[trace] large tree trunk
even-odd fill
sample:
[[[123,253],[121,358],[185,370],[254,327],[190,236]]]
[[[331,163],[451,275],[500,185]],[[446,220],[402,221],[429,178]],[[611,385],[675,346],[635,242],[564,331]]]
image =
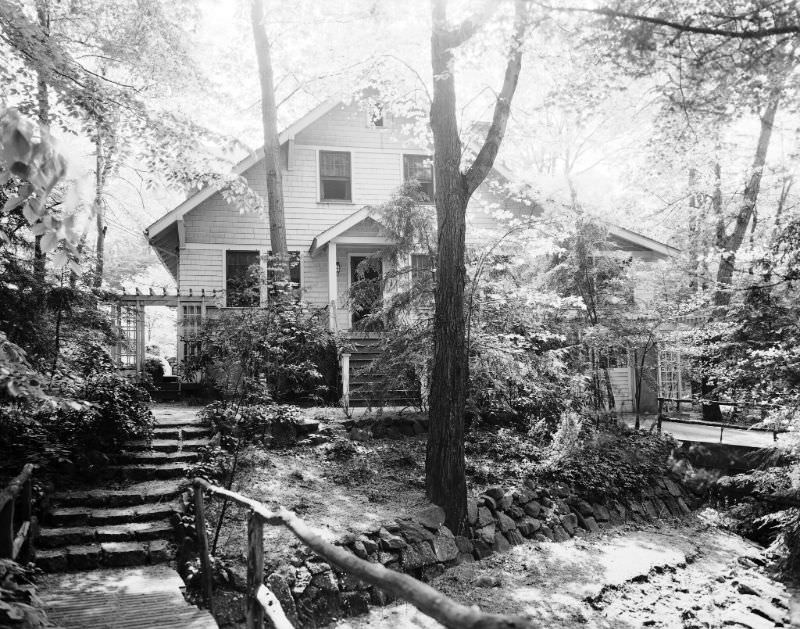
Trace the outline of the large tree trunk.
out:
[[[737,252],[744,239],[748,225],[753,217],[758,196],[775,117],[780,99],[780,89],[775,88],[772,92],[764,112],[761,118],[761,127],[756,152],[750,173],[750,177],[744,190],[742,204],[737,215],[732,234],[725,236],[724,229],[720,235],[718,232],[717,245],[723,249],[716,278],[717,284],[714,294],[714,306],[723,307],[729,304],[731,297],[730,289],[733,276]]]
[[[265,164],[271,249],[275,268],[274,275],[275,281],[285,282],[288,275],[288,253],[284,213],[284,201],[280,160],[280,148],[277,121],[277,109],[274,90],[274,83],[270,47],[264,23],[264,0],[252,0],[251,17],[261,87],[263,132],[264,138],[264,160]]]
[[[437,214],[438,236],[434,323],[433,327],[434,349],[429,408],[430,426],[426,458],[426,491],[430,500],[444,508],[448,525],[457,535],[462,528],[466,513],[466,490],[464,444],[464,418],[468,364],[466,349],[464,309],[465,263],[465,213],[469,198],[464,177],[460,170],[461,146],[457,123],[453,52],[444,41],[443,33],[434,27],[431,43],[434,84],[431,112],[431,125],[434,139],[435,201]],[[433,7],[434,21],[444,20],[444,1],[435,1]]]
[[[437,214],[438,240],[433,338],[434,348],[429,413],[430,421],[426,457],[426,489],[429,500],[445,509],[447,526],[457,534],[463,530],[466,513],[466,488],[464,446],[464,420],[468,367],[464,310],[466,208],[472,194],[489,173],[504,135],[521,65],[521,43],[525,28],[522,1],[516,2],[516,20],[503,85],[495,105],[493,120],[484,143],[467,172],[461,173],[461,146],[457,121],[453,49],[470,37],[480,23],[479,19],[466,20],[459,28],[448,28],[446,13],[447,0],[432,0],[433,27],[431,41],[431,57],[433,76],[433,96],[430,118],[434,141],[435,202]]]

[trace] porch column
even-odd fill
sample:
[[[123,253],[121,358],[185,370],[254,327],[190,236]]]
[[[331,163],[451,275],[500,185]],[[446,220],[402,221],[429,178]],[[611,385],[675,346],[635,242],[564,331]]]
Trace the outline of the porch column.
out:
[[[336,320],[337,280],[336,265],[337,249],[336,242],[332,240],[328,244],[328,292],[329,314],[329,330],[336,330]]]

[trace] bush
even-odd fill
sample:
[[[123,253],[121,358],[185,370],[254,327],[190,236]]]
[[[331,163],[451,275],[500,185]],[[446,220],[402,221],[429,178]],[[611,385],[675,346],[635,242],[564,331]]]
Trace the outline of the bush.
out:
[[[0,559],[0,627],[13,627],[17,629],[41,629],[55,626],[48,621],[42,602],[37,596],[35,587],[32,583],[31,573],[20,565],[8,559]]]
[[[637,494],[651,485],[668,471],[668,463],[672,451],[677,443],[670,437],[629,430],[624,427],[615,427],[606,432],[585,435],[581,443],[569,453],[559,457],[548,457],[538,471],[539,478],[544,481],[559,482],[572,486],[577,493],[590,499],[600,501],[626,494]]]
[[[156,384],[162,382],[164,375],[164,368],[160,359],[153,357],[149,357],[144,361],[143,370],[152,380]]]
[[[203,409],[200,414],[201,418],[210,423],[213,431],[220,434],[222,446],[232,451],[239,445],[254,444],[270,447],[284,447],[295,443],[297,439],[297,427],[301,421],[301,411],[297,406],[274,404],[255,404],[236,407],[222,402],[214,402]]]

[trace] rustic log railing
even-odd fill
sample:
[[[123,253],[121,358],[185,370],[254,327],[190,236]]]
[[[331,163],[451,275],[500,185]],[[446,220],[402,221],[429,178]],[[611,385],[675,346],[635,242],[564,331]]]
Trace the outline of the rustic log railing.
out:
[[[195,511],[195,523],[200,546],[203,575],[203,596],[208,607],[212,607],[213,583],[205,524],[204,491],[220,495],[250,509],[248,524],[247,599],[247,629],[260,629],[264,628],[264,614],[268,616],[276,629],[292,629],[292,625],[284,613],[276,597],[264,584],[263,524],[285,526],[302,542],[329,563],[364,581],[411,603],[421,611],[450,629],[532,629],[533,625],[525,618],[482,613],[478,609],[460,604],[411,576],[387,569],[379,563],[373,563],[360,559],[348,551],[327,541],[292,512],[282,507],[273,511],[260,503],[237,493],[212,484],[200,477],[193,480]]]
[[[15,560],[20,556],[24,549],[28,554],[30,550],[30,541],[35,523],[32,513],[32,476],[34,469],[34,464],[26,464],[19,475],[12,479],[0,494],[0,557]]]
[[[680,412],[680,404],[686,404],[693,405],[697,404],[706,405],[714,404],[722,406],[731,406],[735,408],[759,408],[762,421],[766,419],[767,412],[771,408],[783,408],[779,404],[732,401],[724,401],[695,398],[680,398],[658,397],[657,431],[660,435],[662,431],[662,422],[665,417],[664,410],[665,402],[675,403],[677,412]],[[773,440],[777,442],[778,434],[788,432],[788,429],[776,428],[753,428],[732,423],[697,420],[686,421],[672,418],[668,418],[669,421],[674,421],[696,425],[716,427],[720,427],[720,444],[723,440],[723,432],[725,428],[744,430],[768,431],[773,433]]]

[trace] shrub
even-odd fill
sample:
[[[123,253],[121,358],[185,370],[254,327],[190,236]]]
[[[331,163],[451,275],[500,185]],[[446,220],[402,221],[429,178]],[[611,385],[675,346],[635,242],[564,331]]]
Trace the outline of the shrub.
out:
[[[236,407],[222,402],[215,402],[202,409],[200,416],[210,423],[213,431],[220,434],[222,446],[232,451],[239,445],[256,444],[268,447],[284,447],[295,443],[297,439],[297,427],[301,421],[301,411],[297,406],[274,404],[255,404]]]
[[[41,629],[54,626],[48,620],[42,603],[36,594],[36,587],[32,584],[30,571],[9,559],[0,559],[0,626],[21,629]]]
[[[633,431],[623,427],[616,427],[610,430],[586,437],[572,452],[560,457],[548,457],[538,471],[539,478],[544,481],[561,482],[573,487],[578,494],[599,501],[625,494],[637,494],[667,473],[670,454],[677,444],[671,437]]]

